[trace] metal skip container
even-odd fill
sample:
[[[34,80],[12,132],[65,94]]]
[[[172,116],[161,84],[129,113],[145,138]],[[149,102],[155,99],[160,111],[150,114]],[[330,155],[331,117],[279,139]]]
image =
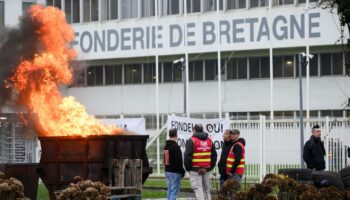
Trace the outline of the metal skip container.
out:
[[[43,137],[39,137],[42,151],[38,170],[38,174],[49,191],[50,199],[54,199],[54,191],[65,189],[68,185],[74,181],[74,177],[77,176],[94,181],[100,181],[107,185],[112,185],[108,181],[109,159],[142,159],[142,181],[144,182],[152,171],[153,170],[149,166],[148,158],[145,149],[148,137],[147,135],[103,135],[101,136],[90,136],[86,137],[76,136],[65,136]]]

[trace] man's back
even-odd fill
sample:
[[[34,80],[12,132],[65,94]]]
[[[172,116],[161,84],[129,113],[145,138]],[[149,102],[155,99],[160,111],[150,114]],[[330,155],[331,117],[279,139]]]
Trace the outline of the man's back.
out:
[[[167,140],[165,145],[164,150],[168,150],[168,154],[169,158],[168,157],[169,164],[167,165],[165,165],[165,171],[168,172],[178,173],[182,175],[182,177],[185,173],[185,171],[183,167],[183,163],[181,150],[177,143],[175,141],[171,140]]]

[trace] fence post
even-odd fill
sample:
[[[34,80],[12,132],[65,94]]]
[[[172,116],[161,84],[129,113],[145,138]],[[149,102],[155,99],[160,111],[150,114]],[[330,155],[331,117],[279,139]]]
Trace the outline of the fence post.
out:
[[[266,130],[266,117],[264,114],[262,117],[262,126],[263,142],[263,174],[262,176],[263,178],[266,174],[266,148],[267,150],[266,145],[266,133],[267,135]]]
[[[157,174],[160,175],[160,145],[159,136],[157,139]]]
[[[326,165],[326,169],[328,172],[329,168],[329,133],[330,135],[329,126],[329,118],[330,117],[326,116],[325,128],[326,130],[324,143],[326,152],[326,163],[325,161]]]
[[[260,182],[262,182],[264,174],[264,156],[264,143],[263,125],[264,121],[263,119],[263,115],[260,115],[259,128],[260,139],[259,152],[259,178]]]
[[[344,133],[345,131],[345,123],[343,120],[341,123],[341,140],[343,141],[341,146],[343,154],[342,155],[342,164],[341,168],[347,167],[346,166],[347,150],[346,147],[347,146],[346,143],[348,141],[345,141]]]

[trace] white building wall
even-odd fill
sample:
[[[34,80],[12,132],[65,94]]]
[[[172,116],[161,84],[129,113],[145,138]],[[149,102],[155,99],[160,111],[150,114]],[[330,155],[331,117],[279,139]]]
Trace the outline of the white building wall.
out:
[[[86,107],[88,112],[95,115],[140,114],[152,114],[156,113],[155,84],[141,84],[137,85],[128,85],[110,86],[69,88],[63,89],[63,94],[75,96]],[[263,80],[245,80],[223,81],[222,86],[222,103],[223,112],[235,112],[268,111],[270,107],[270,82],[267,78]],[[346,95],[350,96],[349,77],[310,77],[310,110],[343,109],[342,105],[347,99]],[[245,23],[242,27],[245,31],[237,36],[245,38],[246,42],[235,44],[225,43],[217,46],[217,42],[210,46],[204,46],[200,43],[203,39],[201,33],[202,29],[201,24],[206,21],[211,21],[215,22],[216,12],[188,14],[188,22],[195,22],[198,26],[194,30],[198,37],[192,38],[199,45],[189,48],[189,53],[198,53],[218,50],[239,52],[243,50],[268,49],[269,43],[265,37],[259,42],[249,42],[251,32],[249,24]],[[190,92],[189,101],[190,113],[218,112],[217,82],[212,81],[204,82],[191,82],[189,88]],[[299,110],[298,79],[294,78],[284,78],[282,79],[274,79],[274,110]],[[153,56],[157,53],[163,55],[184,54],[185,50],[183,44],[176,48],[151,49],[145,50],[139,49],[121,52],[104,52],[100,51],[87,53],[82,53],[78,43],[75,46],[79,52],[79,60],[101,60],[102,64],[104,58],[108,59],[125,58],[145,56]],[[183,84],[178,83],[161,83],[159,89],[159,113],[183,113]],[[72,25],[76,32],[93,31],[101,32],[102,30],[152,26],[156,25],[154,17],[147,18],[85,23],[81,23]],[[322,33],[319,38],[310,39],[310,46],[331,45],[339,38],[338,25],[333,18],[331,13],[327,10],[317,8],[309,11],[320,13],[320,18],[315,20],[321,24],[314,31]],[[255,17],[268,17],[268,8],[249,9],[220,11],[220,20],[226,20],[243,19]],[[5,0],[5,26],[16,26],[22,13],[22,0]],[[299,16],[304,13],[304,4],[296,6],[290,5],[272,8],[272,17],[280,15],[288,16],[292,15]],[[296,39],[280,40],[273,40],[272,44],[274,48],[287,48],[304,47],[306,40],[296,36]],[[166,27],[170,24],[184,25],[184,15],[162,16],[157,23]],[[166,45],[169,38],[169,30],[163,29],[161,42]],[[258,22],[254,27],[255,35],[259,30]],[[304,101],[306,96],[305,89],[306,83],[304,79]],[[45,3],[45,0],[38,0],[39,3]],[[279,22],[279,28],[285,24]],[[278,54],[278,49],[273,51]],[[287,36],[290,37],[290,31]],[[127,44],[131,44],[130,40]]]
[[[79,88],[69,88],[64,94],[75,96],[82,104],[86,106],[88,112],[95,115],[136,114],[153,114],[156,112],[155,97],[155,84],[116,86],[93,87]],[[223,82],[223,112],[230,112],[268,111],[270,107],[270,91],[269,80],[237,80]],[[343,90],[346,94],[350,95],[350,77],[326,77],[310,78],[310,110],[343,109],[343,105],[347,98],[341,90]],[[217,82],[212,81],[210,82],[200,82],[190,83],[190,113],[218,112],[217,103]],[[299,83],[297,78],[274,79],[274,110],[292,111],[299,110]],[[182,83],[174,83],[172,84],[160,84],[159,91],[160,96],[159,107],[160,113],[183,113],[183,90]],[[305,101],[305,78],[304,80],[304,103]]]
[[[4,1],[5,21],[5,26],[11,26],[9,27],[17,26],[19,21],[19,19],[22,14],[22,0],[6,0]]]

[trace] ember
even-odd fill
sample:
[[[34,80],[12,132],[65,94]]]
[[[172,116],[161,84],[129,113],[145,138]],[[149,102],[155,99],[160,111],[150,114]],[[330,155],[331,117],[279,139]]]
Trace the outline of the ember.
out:
[[[69,64],[76,56],[76,51],[70,47],[74,37],[73,29],[67,23],[63,12],[54,7],[47,7],[45,8],[40,5],[34,5],[27,10],[32,24],[36,27],[35,34],[38,41],[38,47],[37,52],[33,58],[22,58],[20,63],[17,67],[13,76],[7,82],[7,87],[15,89],[18,94],[18,105],[26,107],[33,116],[39,136],[59,136],[80,135],[85,137],[89,135],[110,134],[118,134],[122,133],[122,129],[120,129],[115,126],[106,126],[102,124],[95,118],[87,114],[83,105],[76,101],[74,97],[62,97],[57,86],[70,84],[72,80],[72,69]]]

